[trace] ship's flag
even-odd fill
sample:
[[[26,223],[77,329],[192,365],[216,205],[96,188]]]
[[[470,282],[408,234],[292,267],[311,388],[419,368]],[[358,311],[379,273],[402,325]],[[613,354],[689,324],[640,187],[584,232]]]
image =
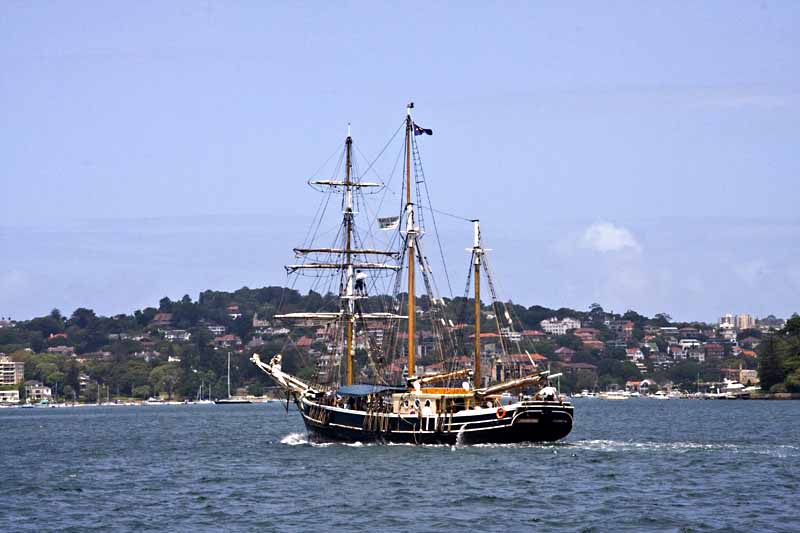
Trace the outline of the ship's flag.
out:
[[[377,218],[380,230],[390,230],[397,229],[399,226],[400,217],[398,216],[379,218]]]
[[[432,129],[430,129],[422,128],[415,123],[413,124],[414,130],[414,136],[418,136],[423,134],[432,135],[433,133]]]

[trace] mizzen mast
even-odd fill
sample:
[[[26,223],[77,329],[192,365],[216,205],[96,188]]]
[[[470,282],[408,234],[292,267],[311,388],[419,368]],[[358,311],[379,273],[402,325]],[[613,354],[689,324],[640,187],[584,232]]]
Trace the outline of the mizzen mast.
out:
[[[475,321],[474,344],[474,381],[476,388],[481,386],[481,314],[480,283],[481,261],[484,252],[480,240],[480,225],[479,220],[472,220],[474,227],[474,239],[472,251],[472,259],[474,271],[474,309]]]

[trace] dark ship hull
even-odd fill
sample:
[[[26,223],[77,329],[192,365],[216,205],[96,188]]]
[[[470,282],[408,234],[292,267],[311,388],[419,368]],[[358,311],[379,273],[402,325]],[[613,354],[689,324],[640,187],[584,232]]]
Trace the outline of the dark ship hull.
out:
[[[496,443],[551,442],[562,439],[570,433],[573,423],[573,406],[569,403],[538,401],[525,401],[507,406],[501,409],[489,408],[426,416],[368,412],[323,405],[304,398],[296,401],[311,439],[317,442],[368,442],[422,444],[473,444]]]

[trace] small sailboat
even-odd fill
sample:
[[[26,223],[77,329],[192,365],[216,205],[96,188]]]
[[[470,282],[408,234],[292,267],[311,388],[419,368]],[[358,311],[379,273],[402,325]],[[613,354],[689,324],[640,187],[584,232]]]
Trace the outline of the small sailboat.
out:
[[[219,399],[215,400],[214,403],[219,404],[246,404],[253,403],[249,399],[237,396],[232,396],[231,393],[230,368],[230,352],[228,352],[227,365],[227,390],[228,394],[227,398]]]
[[[532,357],[521,355],[525,371],[504,380],[496,372],[482,373],[481,319],[481,273],[487,276],[492,297],[497,305],[478,220],[471,220],[473,231],[469,277],[473,278],[474,313],[473,358],[458,355],[460,349],[469,346],[469,340],[459,345],[457,336],[465,324],[454,324],[432,277],[433,270],[421,244],[424,231],[422,202],[430,204],[429,195],[421,196],[420,185],[426,187],[415,136],[433,133],[412,121],[413,102],[407,108],[402,156],[404,173],[399,216],[378,218],[380,230],[396,231],[390,242],[396,249],[379,248],[380,243],[369,243],[365,237],[372,230],[356,231],[356,214],[365,212],[363,192],[383,188],[383,183],[364,181],[353,172],[353,141],[349,129],[342,156],[344,176],[309,180],[309,184],[323,192],[341,194],[342,217],[333,246],[306,245],[293,251],[303,261],[286,267],[288,273],[318,272],[318,279],[327,275],[338,288],[338,309],[277,314],[274,319],[300,322],[303,327],[316,326],[333,332],[327,354],[321,355],[317,384],[283,371],[284,355],[279,353],[265,361],[256,353],[250,360],[283,387],[300,412],[311,439],[321,441],[361,441],[452,444],[556,441],[570,434],[573,423],[573,406],[549,382],[549,371],[539,371]],[[423,355],[418,320],[430,327],[428,349],[440,355],[439,372],[421,372],[415,358]],[[370,299],[366,292],[365,272],[395,276],[388,284],[394,292]],[[399,364],[387,365],[393,348],[406,358],[400,382],[390,383],[386,376],[399,376]],[[371,378],[371,383],[355,383],[356,336],[360,336],[359,356],[367,358],[358,375],[358,379]],[[425,292],[418,309],[415,282],[421,276]],[[377,346],[366,333],[379,329],[385,341]],[[500,330],[496,334],[505,350],[505,338]],[[510,325],[512,320],[507,310],[502,314]],[[383,305],[378,310],[368,308],[368,304]]]
[[[210,404],[214,403],[210,397],[211,393],[210,392],[210,387],[208,387],[207,396],[208,397],[204,397],[204,385],[206,384],[202,380],[200,385],[196,399],[193,403],[198,404]]]

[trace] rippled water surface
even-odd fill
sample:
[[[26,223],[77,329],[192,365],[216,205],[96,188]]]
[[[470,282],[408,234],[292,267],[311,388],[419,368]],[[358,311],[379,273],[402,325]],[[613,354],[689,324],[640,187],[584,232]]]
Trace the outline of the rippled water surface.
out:
[[[424,529],[430,531],[476,530],[498,531],[800,531],[800,402],[651,400],[635,399],[627,401],[576,400],[576,426],[567,440],[554,445],[439,446],[308,444],[298,413],[280,404],[70,408],[66,409],[0,410],[0,531],[33,530],[204,530],[359,531]]]

